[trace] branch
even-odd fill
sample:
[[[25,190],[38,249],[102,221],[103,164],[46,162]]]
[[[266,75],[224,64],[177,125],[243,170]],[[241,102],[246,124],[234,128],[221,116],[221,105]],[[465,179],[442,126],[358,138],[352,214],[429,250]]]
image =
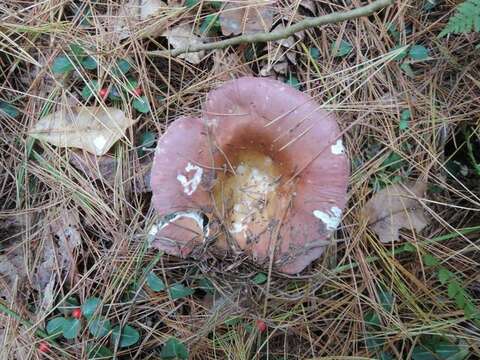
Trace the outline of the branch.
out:
[[[247,34],[223,40],[210,43],[193,45],[170,50],[160,50],[147,52],[147,54],[157,56],[175,56],[190,52],[195,52],[207,50],[219,49],[244,43],[252,43],[274,41],[286,38],[298,32],[323,25],[336,23],[369,15],[394,3],[394,0],[374,0],[371,4],[351,10],[343,12],[337,12],[317,17],[307,18],[290,26],[278,31],[251,34]]]

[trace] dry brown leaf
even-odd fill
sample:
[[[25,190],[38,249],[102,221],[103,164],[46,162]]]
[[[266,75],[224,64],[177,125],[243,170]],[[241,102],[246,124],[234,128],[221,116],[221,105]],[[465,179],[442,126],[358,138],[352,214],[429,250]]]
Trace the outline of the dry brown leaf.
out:
[[[17,247],[12,251],[0,256],[0,299],[6,299],[10,302],[12,295],[11,290],[13,289],[16,282],[20,282],[27,277],[26,268],[24,261],[23,252],[21,247]]]
[[[316,14],[316,6],[314,1],[312,0],[301,0],[299,5],[304,8],[309,10],[312,14]]]
[[[52,222],[46,230],[47,234],[43,251],[43,256],[40,264],[37,270],[36,277],[39,288],[43,290],[47,287],[58,270],[68,273],[74,264],[73,254],[75,249],[81,245],[81,236],[78,230],[80,222],[78,210],[73,209],[61,211],[58,219]]]
[[[183,25],[176,26],[163,33],[162,36],[166,37],[173,48],[181,48],[193,45],[203,44],[202,38],[192,33],[192,27],[186,24],[181,24]],[[195,52],[182,54],[178,56],[193,64],[197,64],[201,62],[204,56],[204,51]]]
[[[114,179],[118,161],[114,157],[109,155],[97,156],[91,154],[80,150],[73,150],[70,154],[69,160],[71,164],[86,175],[91,180],[99,180],[112,184]]]
[[[104,155],[116,141],[123,137],[126,129],[132,125],[134,121],[126,116],[123,111],[110,107],[103,108],[99,107],[73,107],[59,111],[41,118],[30,131],[30,135],[35,138],[52,144],[57,146],[66,147],[80,148],[97,155]]]
[[[174,14],[164,1],[160,0],[129,0],[120,9],[115,19],[114,28],[116,32],[120,34],[120,39],[124,39],[135,33],[142,38],[160,36],[164,30],[168,19]]]
[[[284,50],[280,47],[274,47],[268,54],[268,58],[266,64],[262,66],[262,68],[260,71],[260,75],[264,77],[272,76],[276,79],[278,74],[286,75],[288,68],[288,62],[287,57]]]
[[[368,223],[372,230],[378,235],[381,242],[388,243],[399,240],[399,232],[400,228],[413,229],[420,232],[428,223],[424,214],[422,205],[417,199],[423,197],[427,187],[426,183],[419,181],[415,183],[401,184],[394,184],[383,189],[378,192],[368,201],[363,210],[365,216],[369,219]]]
[[[253,0],[249,0],[247,1],[228,1],[224,7],[219,17],[223,35],[230,36],[228,35],[247,34],[262,32],[266,32],[270,30],[273,22],[274,5],[277,1]]]

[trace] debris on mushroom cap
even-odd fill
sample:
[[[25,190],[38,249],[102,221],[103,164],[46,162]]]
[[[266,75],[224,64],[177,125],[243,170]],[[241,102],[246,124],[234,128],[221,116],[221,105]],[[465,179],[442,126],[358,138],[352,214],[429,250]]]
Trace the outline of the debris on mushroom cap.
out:
[[[339,225],[346,200],[346,191],[349,172],[347,159],[334,116],[323,111],[313,99],[285,84],[274,80],[248,77],[228,82],[208,95],[202,118],[182,118],[174,122],[159,141],[152,170],[153,205],[163,219],[153,244],[168,253],[188,257],[196,247],[204,246],[205,237],[215,237],[214,247],[221,250],[247,253],[259,265],[268,265],[272,256],[275,269],[287,273],[297,273],[322,254],[330,235]],[[218,224],[222,225],[217,234],[211,229]],[[203,222],[195,218],[199,213],[204,215]]]

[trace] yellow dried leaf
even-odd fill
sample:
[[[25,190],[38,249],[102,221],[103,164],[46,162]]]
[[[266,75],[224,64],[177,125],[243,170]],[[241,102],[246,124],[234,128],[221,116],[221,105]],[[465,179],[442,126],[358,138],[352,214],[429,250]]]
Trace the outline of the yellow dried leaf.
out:
[[[399,240],[399,230],[403,228],[420,231],[429,223],[424,214],[422,205],[417,198],[422,198],[427,188],[427,184],[419,181],[415,183],[401,184],[393,184],[379,191],[368,201],[363,210],[364,214],[368,219],[368,223],[371,229],[378,235],[381,242],[388,243]]]
[[[116,141],[123,137],[126,129],[132,125],[134,121],[126,116],[120,109],[109,107],[72,107],[48,115],[40,119],[30,131],[30,135],[35,138],[60,147],[67,147],[80,148],[96,155],[104,155]]]

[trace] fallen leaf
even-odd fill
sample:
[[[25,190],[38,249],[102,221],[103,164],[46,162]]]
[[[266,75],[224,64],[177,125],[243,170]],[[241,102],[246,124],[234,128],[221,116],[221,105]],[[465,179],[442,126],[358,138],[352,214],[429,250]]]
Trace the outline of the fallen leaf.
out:
[[[3,255],[0,255],[0,299],[4,299],[11,302],[13,296],[12,289],[14,289],[15,283],[20,282],[27,277],[26,266],[24,260],[23,252],[21,247],[17,247]]]
[[[163,33],[162,36],[166,37],[173,48],[181,48],[193,45],[203,44],[202,38],[192,33],[192,27],[186,24],[181,24],[183,25],[176,26]],[[182,54],[178,56],[193,64],[197,64],[201,62],[201,61],[204,56],[204,51],[195,52]]]
[[[101,180],[112,185],[114,180],[117,166],[117,161],[114,157],[109,155],[97,156],[91,154],[80,150],[73,150],[70,154],[69,160],[71,164],[86,175],[90,179],[94,181],[97,180]]]
[[[126,129],[132,125],[134,121],[126,116],[120,109],[109,107],[72,107],[48,115],[42,118],[38,121],[30,132],[30,135],[35,138],[52,144],[58,146],[80,148],[97,155],[104,155],[116,141],[123,137]]]
[[[288,62],[285,50],[281,46],[276,46],[268,52],[268,57],[267,57],[265,65],[263,65],[260,71],[260,75],[265,77],[267,76],[271,76],[275,78],[278,78],[277,74],[286,75],[288,70]]]
[[[316,14],[316,6],[314,1],[312,0],[301,0],[299,4],[302,7],[308,10],[313,14]]]
[[[41,262],[37,269],[36,275],[37,285],[41,290],[45,289],[57,272],[57,271],[69,273],[72,267],[75,263],[73,254],[75,249],[81,246],[81,236],[78,230],[80,224],[80,220],[78,210],[74,209],[59,211],[59,218],[54,221],[46,228],[47,236],[44,243],[43,254]]]
[[[415,183],[400,184],[399,183],[388,186],[375,194],[366,204],[363,210],[364,214],[369,220],[368,224],[378,236],[381,242],[386,243],[390,243],[399,239],[399,232],[400,228],[413,229],[420,232],[428,223],[423,212],[423,208],[421,204],[417,199],[422,198],[427,188],[427,183],[419,181]]]
[[[295,44],[295,39],[293,35],[286,38],[280,39],[274,42],[286,48],[293,48]],[[285,27],[286,26],[281,23],[275,27],[274,31],[284,31]]]
[[[228,1],[225,6],[224,6],[220,15],[220,22],[223,35],[249,34],[260,32],[268,32],[271,28],[273,20],[274,8],[273,6],[277,1],[265,1],[259,0],[257,1],[246,1],[242,2],[232,1]]]
[[[160,36],[165,29],[169,19],[177,14],[178,10],[172,11],[172,8],[167,6],[165,2],[161,0],[129,0],[121,7],[114,21],[114,30],[120,35],[120,39],[128,38],[134,34],[142,38]]]

